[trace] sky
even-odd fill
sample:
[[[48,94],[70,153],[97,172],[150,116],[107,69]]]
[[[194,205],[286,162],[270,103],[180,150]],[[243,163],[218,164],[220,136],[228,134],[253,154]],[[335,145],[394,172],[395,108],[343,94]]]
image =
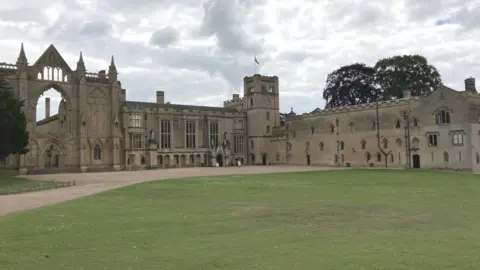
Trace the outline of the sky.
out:
[[[252,75],[256,70],[263,75],[280,77],[280,111],[289,111],[291,107],[298,113],[308,112],[318,107],[325,107],[322,92],[328,74],[341,66],[361,62],[371,65],[382,58],[405,54],[421,54],[440,71],[444,84],[457,90],[464,90],[464,78],[480,76],[480,0],[347,0],[299,0],[295,1],[277,0],[105,0],[22,0],[10,1],[0,0],[0,30],[0,62],[15,63],[22,42],[31,65],[50,44],[54,44],[73,70],[82,50],[88,73],[108,68],[110,57],[114,55],[122,87],[127,89],[127,100],[154,102],[156,90],[165,90],[165,99],[172,103],[220,106],[235,93],[243,93],[242,83],[243,77]],[[52,106],[58,106],[59,95],[52,97]],[[43,101],[39,101],[39,114],[43,114]],[[254,54],[260,63],[255,69]]]

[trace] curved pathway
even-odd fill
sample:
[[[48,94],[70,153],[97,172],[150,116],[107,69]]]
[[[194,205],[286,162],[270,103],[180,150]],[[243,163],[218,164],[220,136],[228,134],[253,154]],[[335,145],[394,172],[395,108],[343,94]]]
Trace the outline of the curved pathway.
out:
[[[284,172],[316,171],[325,170],[334,170],[340,168],[320,167],[294,166],[247,166],[243,167],[236,167],[214,168],[209,167],[195,168],[164,169],[154,170],[91,173],[49,174],[51,175],[38,175],[26,176],[30,179],[35,180],[75,181],[75,186],[28,193],[0,196],[0,216],[6,215],[10,213],[28,210],[38,208],[44,206],[56,204],[105,191],[138,183],[150,181],[190,177],[241,174],[256,174],[261,173]]]

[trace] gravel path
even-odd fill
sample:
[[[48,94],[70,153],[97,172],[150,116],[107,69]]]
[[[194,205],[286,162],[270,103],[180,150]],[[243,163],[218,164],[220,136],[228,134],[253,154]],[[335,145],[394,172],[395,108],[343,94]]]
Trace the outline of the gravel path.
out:
[[[8,195],[0,196],[0,216],[6,215],[10,213],[28,210],[59,203],[117,188],[148,181],[169,179],[200,176],[208,176],[238,174],[255,174],[260,173],[309,171],[332,170],[339,168],[310,167],[304,166],[247,166],[243,167],[210,168],[188,168],[136,171],[109,172],[97,173],[88,173],[37,175],[27,176],[27,178],[34,180],[75,181],[75,186],[21,194]]]

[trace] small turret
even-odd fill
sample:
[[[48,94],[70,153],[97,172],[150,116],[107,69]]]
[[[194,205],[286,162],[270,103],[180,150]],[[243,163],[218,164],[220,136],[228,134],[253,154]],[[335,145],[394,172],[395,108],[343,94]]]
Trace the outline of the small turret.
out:
[[[465,80],[465,91],[468,92],[473,93],[477,93],[475,79],[476,78],[470,77],[466,79]]]

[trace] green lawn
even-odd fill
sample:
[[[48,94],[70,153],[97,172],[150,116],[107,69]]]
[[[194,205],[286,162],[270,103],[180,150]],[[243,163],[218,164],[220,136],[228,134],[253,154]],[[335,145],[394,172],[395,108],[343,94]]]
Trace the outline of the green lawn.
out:
[[[0,269],[153,269],[157,270],[266,269],[332,270],[419,269],[423,270],[446,269],[480,269],[480,176],[468,174],[371,170],[349,170],[332,172],[316,172],[200,178],[182,181],[174,180],[146,183],[112,191],[51,207],[0,217]]]
[[[11,194],[26,192],[42,190],[66,186],[66,183],[58,183],[50,181],[44,181],[28,180],[24,178],[18,177],[17,176],[16,172],[6,171],[0,171],[0,195],[4,195]]]

